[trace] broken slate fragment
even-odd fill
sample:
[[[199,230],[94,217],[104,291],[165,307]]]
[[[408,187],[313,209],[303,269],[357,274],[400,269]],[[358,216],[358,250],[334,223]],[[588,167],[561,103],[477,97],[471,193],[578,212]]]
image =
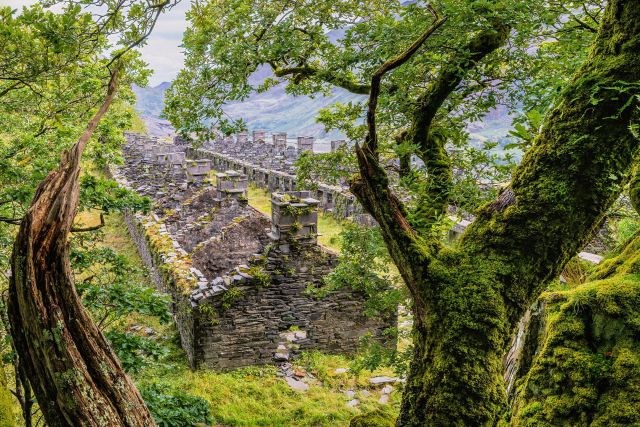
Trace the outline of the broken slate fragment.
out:
[[[396,378],[385,376],[381,376],[377,377],[373,377],[369,380],[371,384],[376,385],[386,384],[390,383],[394,383],[398,381],[398,378]]]
[[[274,360],[277,361],[285,361],[289,360],[289,355],[285,353],[275,353],[274,356]]]
[[[301,391],[303,392],[308,390],[309,389],[309,385],[301,381],[299,381],[291,377],[286,377],[285,379],[290,388],[296,391]]]

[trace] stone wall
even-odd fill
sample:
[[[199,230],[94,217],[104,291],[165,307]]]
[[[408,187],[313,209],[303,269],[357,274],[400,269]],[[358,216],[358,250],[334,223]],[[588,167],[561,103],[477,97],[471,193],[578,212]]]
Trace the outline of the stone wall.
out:
[[[381,338],[384,328],[393,323],[391,318],[384,322],[364,316],[362,312],[363,299],[348,290],[339,290],[321,299],[315,299],[308,294],[308,288],[321,286],[323,277],[330,273],[335,264],[335,259],[314,245],[292,255],[274,249],[254,259],[244,270],[240,270],[229,286],[237,297],[228,301],[229,291],[214,294],[200,302],[199,307],[208,307],[197,316],[196,340],[199,344],[194,365],[220,369],[286,360],[292,352],[317,349],[332,353],[348,353],[356,351],[360,337],[370,333]],[[293,351],[287,345],[289,331],[298,331],[300,336]],[[258,280],[250,274],[259,271],[267,276]]]
[[[167,242],[174,242],[170,237],[165,240],[158,236],[167,237],[162,234],[156,234],[161,224],[155,214],[148,217],[139,214],[128,214],[124,216],[128,229],[129,234],[136,246],[143,262],[149,271],[155,285],[157,289],[172,296],[172,309],[181,340],[181,344],[192,367],[197,344],[194,339],[195,325],[192,306],[188,292],[184,292],[185,288],[198,287],[198,281],[202,282],[203,276],[194,274],[185,258],[181,258],[174,252],[167,250]]]
[[[207,159],[211,161],[211,167],[218,171],[234,170],[245,174],[250,182],[259,187],[274,191],[294,191],[298,189],[297,178],[292,168],[287,171],[266,168],[248,160],[241,160],[238,155],[226,154],[203,148],[188,148],[187,152],[190,157],[196,159]],[[345,188],[320,183],[312,195],[319,200],[319,208],[333,214],[338,218],[351,218],[360,223],[370,225],[374,221],[364,211],[353,195]],[[245,159],[251,156],[246,156]]]
[[[336,353],[347,353],[355,351],[364,335],[371,335],[382,342],[394,345],[382,332],[396,324],[396,315],[384,319],[362,316],[366,297],[348,288],[334,291],[321,298],[314,297],[313,289],[318,288],[337,262],[336,256],[317,245],[317,207],[320,202],[307,192],[274,193],[272,200],[274,214],[271,220],[246,204],[247,176],[237,172],[217,173],[215,188],[208,181],[208,172],[215,160],[191,158],[190,152],[179,155],[181,145],[171,146],[128,133],[124,167],[111,172],[118,183],[152,197],[155,209],[150,215],[126,214],[129,231],[158,288],[172,295],[173,310],[183,346],[192,368],[204,367],[223,369],[282,361],[299,351],[314,349]]]

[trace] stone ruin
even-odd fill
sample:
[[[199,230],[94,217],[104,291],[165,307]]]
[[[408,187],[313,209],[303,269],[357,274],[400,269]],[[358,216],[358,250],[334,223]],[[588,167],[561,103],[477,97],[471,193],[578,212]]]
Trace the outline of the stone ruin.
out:
[[[266,131],[253,131],[253,137],[250,141],[246,132],[239,133],[234,136],[221,137],[214,141],[210,141],[200,148],[185,147],[188,156],[194,159],[210,160],[212,168],[217,171],[235,170],[245,174],[250,182],[257,186],[273,191],[297,191],[295,161],[304,151],[313,153],[314,138],[301,136],[290,142],[285,132],[275,132],[271,134],[271,142],[267,142]],[[338,218],[350,218],[361,224],[372,225],[374,221],[362,208],[348,189],[348,184],[345,182],[338,185],[317,184],[317,189],[313,191],[313,196],[319,200],[319,208],[332,214]],[[331,141],[331,150],[334,151],[346,145],[346,140]]]
[[[383,332],[396,324],[396,316],[374,318],[363,316],[365,297],[354,290],[343,288],[319,297],[316,291],[336,264],[338,256],[317,244],[317,212],[320,201],[305,191],[279,191],[272,194],[272,214],[270,219],[247,204],[248,177],[240,171],[230,170],[213,175],[211,161],[206,159],[190,159],[183,146],[128,133],[124,166],[111,171],[120,184],[152,198],[154,207],[150,215],[126,215],[129,231],[158,288],[172,295],[174,313],[182,344],[192,368],[226,369],[251,365],[284,362],[297,352],[314,349],[332,353],[350,353],[356,351],[362,337],[369,334],[381,342],[396,345]]]
[[[313,146],[314,138],[312,137],[308,137],[300,136],[297,140],[297,144],[298,152],[301,153],[306,151],[309,152],[313,152]]]

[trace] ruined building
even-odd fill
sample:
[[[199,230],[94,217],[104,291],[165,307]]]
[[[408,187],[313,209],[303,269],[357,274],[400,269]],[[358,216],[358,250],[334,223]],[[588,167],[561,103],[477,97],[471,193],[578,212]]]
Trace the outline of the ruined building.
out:
[[[272,197],[272,216],[268,218],[247,204],[247,176],[235,170],[213,175],[209,159],[190,160],[181,146],[127,133],[128,144],[125,148],[125,166],[111,172],[119,183],[153,199],[154,211],[149,215],[127,215],[130,233],[157,286],[173,296],[173,308],[182,343],[192,367],[229,368],[287,360],[294,352],[313,349],[334,353],[354,352],[363,336],[371,335],[382,341],[386,329],[395,325],[395,315],[385,319],[363,316],[365,297],[350,289],[341,289],[319,298],[313,290],[319,288],[336,263],[336,255],[317,244],[317,212],[319,201],[306,191],[273,192]],[[253,136],[264,142],[264,133]]]

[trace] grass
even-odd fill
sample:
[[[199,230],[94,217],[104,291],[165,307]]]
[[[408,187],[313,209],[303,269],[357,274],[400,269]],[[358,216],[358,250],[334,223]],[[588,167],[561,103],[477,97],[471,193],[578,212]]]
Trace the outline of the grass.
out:
[[[336,252],[340,252],[340,242],[339,235],[343,229],[342,223],[332,215],[323,211],[318,211],[318,234],[319,232],[318,242],[322,245]],[[248,189],[248,197],[250,205],[259,211],[271,217],[271,200],[269,191],[251,184]]]
[[[146,123],[144,121],[138,114],[134,114],[133,121],[130,131],[131,131],[146,135],[148,130],[147,127]]]
[[[256,209],[270,217],[272,212],[271,211],[271,199],[269,191],[251,184],[248,188],[248,196],[249,204]]]
[[[120,213],[112,213],[104,216],[105,222],[105,226],[100,229],[104,236],[103,242],[99,242],[97,246],[107,246],[113,249],[120,254],[125,256],[130,260],[132,264],[138,265],[142,265],[142,261],[139,256],[135,245],[129,237],[126,224],[125,224],[123,215]],[[100,223],[99,215],[99,211],[92,210],[79,212],[76,216],[74,223],[75,226],[91,226]]]
[[[343,356],[330,356],[315,352],[303,355],[296,366],[312,373],[322,384],[311,385],[308,391],[300,392],[290,389],[283,379],[277,376],[277,369],[271,366],[251,367],[225,372],[217,372],[205,370],[191,371],[183,367],[172,367],[161,372],[144,372],[145,382],[152,378],[157,382],[168,384],[183,391],[203,398],[209,402],[216,424],[226,426],[348,426],[351,418],[361,413],[365,413],[383,407],[377,401],[380,395],[379,388],[367,390],[371,396],[356,393],[360,403],[355,409],[346,405],[353,397],[348,396],[343,392],[354,389],[363,390],[369,387],[368,379],[371,374],[356,379],[348,374],[335,374],[335,367],[347,367],[350,361]],[[391,394],[389,406],[393,411],[397,411],[400,394],[396,391]]]
[[[323,211],[319,211],[318,216],[318,230],[319,234],[318,241],[320,244],[337,252],[340,252],[341,246],[340,238],[339,236],[343,229],[341,221],[331,214]]]

